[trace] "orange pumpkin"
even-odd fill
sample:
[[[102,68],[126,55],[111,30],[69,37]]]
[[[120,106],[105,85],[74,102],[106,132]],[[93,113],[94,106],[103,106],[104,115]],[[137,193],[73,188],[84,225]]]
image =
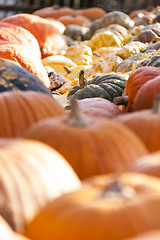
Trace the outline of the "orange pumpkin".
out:
[[[13,240],[28,240],[26,239],[30,240],[29,239],[25,237],[20,234],[17,233],[13,231],[9,225],[5,220],[5,219],[0,216],[0,239],[3,240],[8,240],[6,239]]]
[[[69,116],[56,117],[44,120],[36,124],[25,132],[24,137],[41,141],[49,145],[61,153],[71,165],[81,180],[92,175],[113,172],[125,171],[132,162],[138,157],[145,155],[147,151],[140,139],[130,130],[121,124],[116,124],[109,119],[101,118],[95,118],[91,119],[86,116],[82,115],[78,108],[77,101],[72,98],[71,112]]]
[[[55,52],[56,51],[61,49],[67,45],[67,42],[64,36],[55,28],[55,24],[48,20],[32,14],[25,13],[21,13],[19,14],[13,15],[6,18],[2,20],[4,22],[23,27],[24,28],[31,32],[36,38],[39,44],[41,50],[42,56],[43,57],[45,57],[54,54]]]
[[[42,9],[37,10],[34,12],[33,13],[34,15],[45,18],[47,17],[51,17],[56,19],[62,16],[66,15],[70,15],[74,13],[75,11],[75,10],[69,7],[62,7],[57,5],[53,5],[53,6],[41,8]]]
[[[155,151],[152,153],[148,154],[143,157],[139,158],[134,162],[129,170],[133,172],[137,172],[147,174],[158,177],[160,177],[160,149],[159,151]]]
[[[147,231],[141,234],[139,234],[133,237],[125,239],[123,240],[159,240],[160,238],[160,230],[158,229],[155,230]]]
[[[21,136],[26,130],[28,128],[34,123],[46,118],[52,117],[57,115],[61,115],[65,114],[64,108],[60,106],[57,101],[50,96],[46,94],[38,92],[32,91],[22,91],[7,91],[0,94],[0,137],[17,137]]]
[[[159,122],[160,120],[160,116],[159,112],[160,112],[159,108],[160,104],[160,96],[158,95],[155,100],[152,109],[142,110],[136,111],[131,113],[127,113],[119,115],[113,119],[117,122],[120,122],[124,124],[137,134],[137,135],[144,143],[149,151],[152,152],[159,150],[160,150],[160,126]]]
[[[0,41],[7,41],[16,43],[24,46],[29,48],[32,52],[35,51],[36,55],[40,58],[41,58],[41,54],[39,45],[37,40],[33,35],[33,34],[25,29],[19,26],[14,25],[7,23],[5,23],[1,21],[0,24]]]
[[[68,193],[54,200],[43,209],[39,213],[31,223],[29,223],[25,230],[25,235],[33,240],[42,240],[44,239],[51,240],[55,239],[58,240],[66,239],[79,240],[83,239],[88,240],[120,240],[131,237],[149,230],[160,229],[160,223],[159,219],[160,211],[160,179],[145,175],[133,173],[125,173],[117,176],[113,174],[93,177],[86,181],[79,190]]]
[[[134,100],[133,107],[134,111],[145,109],[151,109],[153,105],[154,101],[156,95],[160,94],[160,73],[159,76],[154,78],[151,80],[145,83],[140,89],[136,95],[135,99]]]
[[[75,14],[87,17],[88,18],[93,21],[94,20],[99,19],[106,15],[106,11],[104,9],[97,7],[88,7],[90,8],[81,9],[77,9],[75,12]]]
[[[91,23],[91,20],[88,18],[87,17],[76,14],[71,14],[73,15],[67,15],[59,17],[58,20],[64,24],[66,26],[70,24],[78,25],[83,26],[87,26],[88,28]]]
[[[32,220],[39,211],[43,207],[50,201],[58,197],[67,192],[77,189],[81,186],[80,181],[70,166],[60,154],[45,144],[35,141],[20,139],[8,139],[0,138],[0,190],[1,194],[0,209],[0,214],[9,224],[12,228],[18,232],[22,232],[27,223]]]
[[[133,105],[135,97],[140,88],[144,85],[143,84],[150,80],[154,79],[155,77],[160,75],[160,69],[156,67],[148,66],[144,66],[146,67],[141,67],[137,69],[132,72],[131,73],[127,81],[126,80],[126,85],[124,93],[125,93],[124,96],[120,97],[114,99],[114,102],[119,105],[123,104],[122,111],[125,112],[132,112],[133,110]],[[127,101],[125,101],[126,97],[127,99]],[[124,103],[123,102],[124,99]]]
[[[44,18],[46,19],[52,22],[52,23],[58,31],[62,34],[63,34],[66,28],[64,24],[56,19],[55,18],[47,17],[48,18]]]
[[[50,88],[50,81],[45,69],[40,59],[28,48],[22,45],[20,45],[17,43],[10,43],[0,42],[0,59],[5,60],[10,60],[10,61],[15,63],[20,66],[23,67],[33,74],[37,76],[44,84],[47,88]]]

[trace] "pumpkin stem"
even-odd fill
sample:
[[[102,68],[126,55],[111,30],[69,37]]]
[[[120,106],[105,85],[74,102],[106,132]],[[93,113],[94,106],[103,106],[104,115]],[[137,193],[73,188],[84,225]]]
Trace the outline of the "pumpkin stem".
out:
[[[71,69],[67,66],[65,64],[64,68],[67,74],[70,74],[71,73]]]
[[[81,89],[87,86],[87,82],[84,76],[84,70],[81,70],[79,74],[79,84]]]
[[[135,191],[132,187],[128,186],[123,186],[122,184],[118,178],[116,178],[110,185],[108,188],[103,191],[102,195],[103,197],[112,198],[132,198],[135,193]]]
[[[152,113],[160,113],[160,95],[156,95],[153,103]]]
[[[113,102],[114,104],[119,105],[123,105],[127,106],[128,100],[128,96],[117,96],[119,97],[114,97]]]
[[[81,126],[79,127],[85,126],[91,123],[91,119],[90,119],[83,115],[79,108],[77,99],[73,97],[72,97],[70,101],[71,101],[71,110],[68,118],[64,120],[67,124],[74,126]]]

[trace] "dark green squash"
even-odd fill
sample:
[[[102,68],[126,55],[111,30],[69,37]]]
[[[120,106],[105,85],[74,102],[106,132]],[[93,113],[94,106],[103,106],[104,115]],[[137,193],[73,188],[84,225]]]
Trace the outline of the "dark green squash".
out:
[[[73,96],[77,99],[91,98],[98,97],[102,97],[109,100],[109,101],[113,102],[114,97],[119,96],[121,96],[125,88],[126,83],[126,79],[123,77],[119,75],[115,74],[108,74],[101,76],[97,76],[90,80],[86,81],[84,77],[84,72],[85,71],[81,70],[79,76],[79,84],[74,86],[68,94],[68,99],[69,99]]]
[[[156,55],[152,57],[144,60],[137,65],[136,69],[137,69],[143,66],[151,66],[160,68],[160,55]]]
[[[51,92],[47,89],[43,83],[37,77],[31,73],[26,69],[8,61],[0,60],[0,92],[9,91],[21,90],[24,91],[30,90],[31,91],[36,91],[44,93],[52,96]]]
[[[112,24],[118,24],[126,28],[127,29],[132,28],[134,26],[134,22],[130,17],[129,15],[123,12],[119,11],[113,11],[108,13],[107,13],[101,18],[93,21],[90,26],[89,29],[89,31],[85,34],[87,35],[86,39],[90,39],[97,30],[101,28],[104,28]]]

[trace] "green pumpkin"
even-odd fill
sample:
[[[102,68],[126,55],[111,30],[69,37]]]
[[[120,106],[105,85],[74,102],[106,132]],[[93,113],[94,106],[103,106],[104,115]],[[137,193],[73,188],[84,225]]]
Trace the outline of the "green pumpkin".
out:
[[[108,74],[101,76],[97,76],[90,80],[86,81],[84,78],[84,72],[85,71],[81,70],[79,76],[79,84],[74,86],[68,94],[68,99],[69,99],[74,96],[77,99],[91,98],[98,97],[102,97],[109,100],[109,101],[113,102],[114,97],[121,96],[125,88],[126,83],[126,79],[123,77],[117,74]]]
[[[143,66],[151,66],[160,68],[160,55],[156,55],[148,59],[146,59],[138,64],[136,68],[137,69]]]
[[[47,89],[43,83],[37,77],[31,73],[26,69],[22,67],[20,67],[13,63],[7,61],[1,60],[0,61],[0,92],[8,91],[19,90],[28,91],[26,90],[34,91],[38,91],[52,96],[51,92]]]

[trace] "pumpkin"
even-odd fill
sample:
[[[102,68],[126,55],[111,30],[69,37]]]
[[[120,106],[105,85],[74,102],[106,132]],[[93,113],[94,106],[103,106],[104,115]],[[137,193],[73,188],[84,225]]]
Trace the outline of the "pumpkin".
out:
[[[146,149],[142,143],[134,133],[121,124],[114,124],[111,120],[98,117],[91,119],[87,116],[84,116],[79,110],[76,99],[72,98],[71,103],[71,110],[69,116],[46,119],[45,121],[41,121],[30,128],[23,135],[25,138],[38,140],[48,144],[62,154],[71,165],[81,180],[83,179],[96,174],[101,174],[111,172],[125,171],[130,164],[139,156],[146,154]]]
[[[55,52],[56,51],[61,49],[67,45],[67,43],[63,35],[55,28],[55,24],[48,20],[32,14],[26,13],[20,13],[8,17],[2,20],[4,22],[20,26],[28,30],[29,31],[34,35],[38,42],[41,50],[42,56],[42,58],[54,54]]]
[[[52,26],[53,24],[57,30],[62,34],[63,34],[66,28],[66,27],[63,23],[58,20],[54,18],[48,17],[49,18],[44,18],[52,22]]]
[[[133,163],[129,169],[129,171],[134,172],[142,173],[144,174],[148,174],[156,177],[160,177],[160,151],[158,150],[159,151],[155,151],[144,156],[139,158]]]
[[[155,39],[156,38],[158,38],[158,35],[151,29],[148,29],[144,30],[132,39],[132,41],[139,41],[145,43],[149,43]]]
[[[144,233],[136,235],[136,236],[129,238],[123,240],[158,240],[160,237],[160,230],[158,229],[154,229],[156,230],[145,231]]]
[[[88,77],[92,78],[98,75],[103,75],[111,73],[116,74],[115,72],[118,65],[122,62],[123,62],[123,59],[118,56],[112,52],[107,54],[103,57],[101,56],[94,60],[91,67],[86,71],[85,75],[88,79]],[[95,56],[94,52],[93,55],[94,56]]]
[[[125,59],[119,64],[118,65],[116,69],[114,70],[117,72],[125,73],[126,72],[132,71],[132,66],[135,61],[141,59],[143,54],[141,53],[137,53],[139,54],[135,54],[130,57],[129,57]]]
[[[154,42],[149,45],[151,46],[148,46],[147,50],[149,50],[153,49],[158,50],[160,47],[160,41],[156,41],[158,42]]]
[[[146,59],[142,61],[138,64],[136,68],[138,69],[139,68],[143,66],[151,66],[155,67],[160,68],[160,55],[155,55],[157,56],[154,56],[148,59]]]
[[[160,22],[160,12],[158,13],[157,13],[153,20],[153,23]]]
[[[42,63],[40,59],[28,48],[23,46],[16,43],[6,43],[8,44],[2,43],[4,44],[0,44],[0,59],[7,60],[11,61],[10,60],[16,64],[17,64],[26,69],[33,74],[39,78],[47,88],[50,88],[50,82],[46,72]]]
[[[78,65],[87,65],[92,64],[92,52],[91,48],[84,43],[82,42],[79,43],[75,45],[69,46],[66,50],[64,56],[65,56],[72,60],[72,61]]]
[[[78,104],[81,112],[87,115],[87,116],[94,117],[102,117],[113,118],[118,115],[122,113],[120,109],[114,104],[110,101],[106,99],[98,97],[96,98],[87,98],[79,100],[78,99]]]
[[[142,67],[137,69],[132,72],[131,73],[126,83],[125,91],[124,96],[117,98],[114,99],[114,103],[119,105],[123,104],[123,109],[122,107],[123,112],[132,112],[133,110],[133,105],[135,97],[140,88],[142,87],[144,83],[153,79],[158,76],[159,76],[160,72],[159,68],[148,66],[144,67]]]
[[[33,35],[33,34],[25,29],[19,26],[14,25],[7,23],[1,21],[0,24],[0,41],[6,41],[13,42],[18,44],[23,45],[29,48],[32,52],[35,51],[35,54],[40,58],[41,58],[41,54],[39,45],[37,40]]]
[[[25,91],[18,90],[20,91],[6,91],[1,93],[0,96],[0,137],[20,137],[28,127],[29,127],[34,123],[43,119],[58,115],[65,114],[64,110],[57,102],[53,97],[43,93],[34,91]]]
[[[160,94],[160,74],[159,72],[159,76],[154,78],[151,80],[147,82],[141,87],[136,95],[135,100],[134,98],[133,109],[135,111],[145,109],[151,109],[153,105],[156,95]]]
[[[111,24],[118,24],[128,29],[134,26],[134,22],[126,13],[119,11],[114,11],[107,13],[101,18],[93,21],[89,28],[90,30],[88,34],[88,40],[98,29],[106,27]]]
[[[64,36],[70,37],[70,38],[74,40],[78,40],[79,38],[83,41],[88,39],[87,34],[89,31],[89,27],[76,25],[77,24],[68,24],[70,25],[66,26],[66,28],[64,32]]]
[[[34,240],[40,240],[45,239],[50,240],[54,239],[59,240],[65,239],[66,235],[68,239],[77,240],[85,239],[90,240],[120,240],[134,236],[143,232],[160,228],[159,213],[160,215],[160,180],[154,177],[136,173],[125,173],[118,176],[114,174],[99,176],[95,176],[85,181],[80,189],[63,195],[49,203],[35,218],[32,222],[27,225],[24,234]]]
[[[5,219],[0,216],[0,239],[3,240],[9,239],[12,240],[28,240],[26,239],[30,240],[29,239],[24,237],[24,236],[21,235],[23,234],[19,234],[13,231],[9,225],[5,220]]]
[[[89,45],[93,50],[97,48],[113,46],[120,47],[124,46],[123,45],[123,44],[119,36],[112,31],[110,30],[106,30],[104,31],[99,31],[94,34],[89,41]]]
[[[54,71],[54,69],[50,67],[46,66],[45,69],[47,73],[50,80],[50,87],[51,91],[54,91],[60,88],[66,81],[65,77],[61,74],[58,72]]]
[[[159,123],[160,119],[159,110],[159,104],[160,98],[158,94],[155,99],[152,109],[141,110],[130,113],[121,114],[113,119],[124,124],[137,134],[137,135],[143,142],[146,146],[150,153],[151,152],[158,150],[160,150],[160,127]]]
[[[84,16],[78,15],[74,13],[75,14],[69,15],[65,15],[58,18],[57,20],[61,22],[66,26],[70,24],[73,24],[83,26],[87,26],[87,27],[91,24],[91,20],[88,18]]]
[[[139,15],[140,14],[146,14],[147,12],[147,10],[145,9],[138,9],[131,11],[129,14],[130,18],[133,19]]]
[[[1,183],[0,190],[2,198],[0,204],[0,214],[16,232],[22,232],[27,223],[33,219],[40,209],[50,201],[66,192],[74,190],[80,187],[80,182],[78,178],[71,167],[59,153],[45,144],[35,141],[24,139],[17,139],[17,140],[1,138],[0,143],[0,177]]]
[[[145,52],[147,48],[148,44],[147,46],[147,43],[143,43],[139,41],[132,41],[128,43],[122,47],[117,50],[117,55],[124,59],[125,59],[134,55],[135,54],[142,53],[140,52]]]
[[[23,90],[26,91],[30,90],[35,91],[46,93],[46,94],[51,95],[51,93],[37,77],[24,68],[17,66],[17,65],[6,61],[0,60],[0,92],[7,91]]]
[[[44,7],[33,12],[34,15],[44,18],[49,17],[55,18],[56,19],[62,16],[66,15],[70,15],[74,13],[75,11],[75,10],[69,7],[62,7],[58,5],[52,5],[54,6]]]
[[[62,55],[51,55],[53,56],[49,56],[42,59],[42,63],[44,67],[49,66],[47,67],[52,67],[55,71],[59,72],[63,75],[65,75],[66,71],[64,67],[66,66],[70,68],[76,67],[77,65],[77,64],[73,62],[70,58]]]
[[[79,85],[75,85],[68,94],[68,97],[69,99],[74,96],[74,97],[78,99],[98,97],[102,96],[104,98],[109,100],[113,102],[113,98],[117,96],[121,96],[124,90],[126,83],[126,79],[123,77],[119,75],[113,74],[108,74],[100,76],[97,76],[90,80],[86,81],[84,77],[84,70],[81,70],[79,76]]]
[[[86,8],[76,9],[75,12],[77,15],[85,16],[86,17],[93,21],[94,20],[102,18],[104,15],[105,17],[106,12],[105,10],[99,7],[90,7]]]

